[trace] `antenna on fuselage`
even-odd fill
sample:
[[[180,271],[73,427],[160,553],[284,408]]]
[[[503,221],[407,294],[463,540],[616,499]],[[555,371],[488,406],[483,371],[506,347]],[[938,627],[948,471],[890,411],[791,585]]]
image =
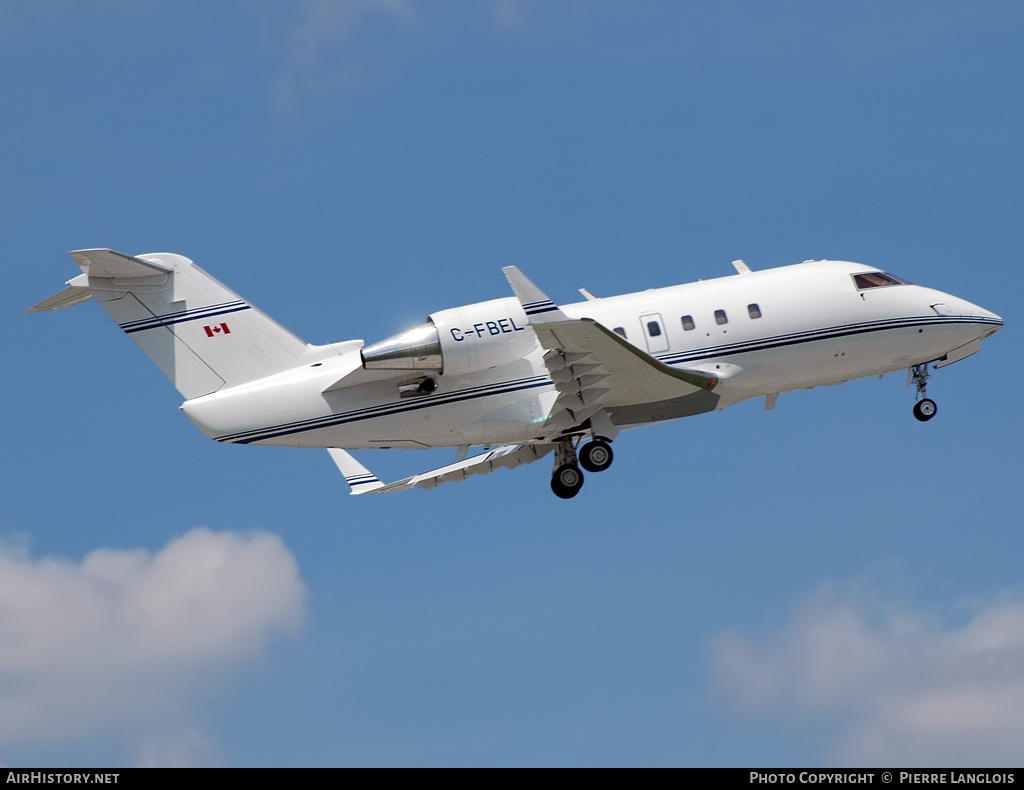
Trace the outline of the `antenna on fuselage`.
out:
[[[751,270],[746,263],[742,260],[735,260],[731,262],[735,268],[738,274],[750,274]]]

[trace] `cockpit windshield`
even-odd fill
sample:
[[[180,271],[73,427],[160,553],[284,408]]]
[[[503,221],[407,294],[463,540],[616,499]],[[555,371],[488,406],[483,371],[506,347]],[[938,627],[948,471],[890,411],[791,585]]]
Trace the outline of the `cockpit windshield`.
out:
[[[879,272],[853,274],[853,279],[858,290],[863,290],[880,287],[912,284],[907,281],[887,273]]]

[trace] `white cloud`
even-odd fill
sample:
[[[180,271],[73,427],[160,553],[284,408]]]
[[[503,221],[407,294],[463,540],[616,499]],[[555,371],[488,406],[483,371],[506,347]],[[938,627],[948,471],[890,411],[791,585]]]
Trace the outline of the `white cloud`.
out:
[[[125,733],[145,763],[216,762],[216,746],[191,721],[191,706],[230,669],[255,661],[274,634],[297,631],[303,618],[305,590],[293,556],[276,536],[266,533],[243,534],[194,529],[154,554],[139,550],[98,549],[78,562],[52,558],[34,559],[18,548],[0,548],[0,743],[46,744],[102,733]]]
[[[225,765],[225,761],[214,739],[202,730],[194,725],[178,723],[178,726],[152,733],[138,740],[134,745],[138,755],[137,766],[145,768],[156,767],[208,767]]]
[[[495,0],[492,16],[495,26],[500,29],[508,31],[519,31],[525,29],[529,24],[533,11],[533,3],[529,0]]]
[[[450,16],[427,4],[417,4],[409,0],[302,0],[298,3],[263,6],[265,19],[274,48],[282,54],[282,64],[273,80],[272,91],[275,108],[282,113],[292,112],[303,99],[312,96],[328,96],[372,82],[393,67],[389,60],[402,44],[391,40],[398,31],[418,31],[439,42],[445,37],[436,35],[439,28],[448,23]],[[467,15],[472,21],[481,17],[488,26],[506,34],[520,34],[551,18],[552,7],[536,0],[492,0],[482,5],[483,15],[474,3],[455,4],[453,13]],[[558,4],[556,17],[567,12],[571,20],[583,17],[602,5],[601,0],[564,0]]]
[[[297,17],[283,32],[284,64],[274,82],[274,97],[277,108],[282,111],[292,111],[302,95],[328,93],[362,83],[377,66],[371,51],[357,45],[357,33],[372,20],[382,20],[389,23],[408,23],[416,17],[409,0],[307,0],[298,7]]]
[[[770,639],[754,640],[736,632],[722,634],[714,641],[712,654],[719,683],[744,712],[754,717],[820,724],[825,732],[833,732],[824,761],[839,765],[907,765],[934,766],[1019,765],[1024,758],[1024,601],[1014,598],[977,605],[965,624],[951,627],[923,613],[850,594],[827,591],[809,598],[780,632]]]

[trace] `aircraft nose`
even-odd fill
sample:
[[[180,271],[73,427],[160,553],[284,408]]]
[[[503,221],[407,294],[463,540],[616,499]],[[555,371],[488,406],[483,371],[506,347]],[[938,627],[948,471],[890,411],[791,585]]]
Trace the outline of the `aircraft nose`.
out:
[[[979,306],[962,299],[946,295],[947,301],[937,303],[930,305],[935,311],[942,314],[966,316],[981,318],[987,323],[991,322],[998,328],[1002,326],[1003,321],[1001,317],[994,313]]]
[[[999,315],[973,304],[969,303],[965,303],[966,310],[963,313],[979,320],[979,324],[984,324],[979,328],[983,330],[980,337],[984,338],[992,335],[1003,327],[1003,320]]]
[[[968,314],[976,316],[992,323],[994,327],[993,332],[1003,327],[1003,320],[999,315],[973,304],[967,303],[967,307],[970,308]]]
[[[958,318],[963,331],[972,338],[980,340],[990,336],[1001,329],[1003,325],[1003,319],[995,313],[954,295],[937,291],[928,291],[927,296],[928,311],[938,315]]]

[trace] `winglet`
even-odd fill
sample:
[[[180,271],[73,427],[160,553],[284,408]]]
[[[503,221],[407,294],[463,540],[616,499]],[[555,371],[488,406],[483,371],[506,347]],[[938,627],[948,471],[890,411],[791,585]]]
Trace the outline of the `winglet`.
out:
[[[338,467],[351,489],[351,496],[369,492],[385,486],[378,478],[361,464],[350,454],[344,450],[336,448],[331,448],[327,450]]]
[[[532,324],[569,320],[555,303],[551,300],[515,266],[503,267],[503,272]]]

